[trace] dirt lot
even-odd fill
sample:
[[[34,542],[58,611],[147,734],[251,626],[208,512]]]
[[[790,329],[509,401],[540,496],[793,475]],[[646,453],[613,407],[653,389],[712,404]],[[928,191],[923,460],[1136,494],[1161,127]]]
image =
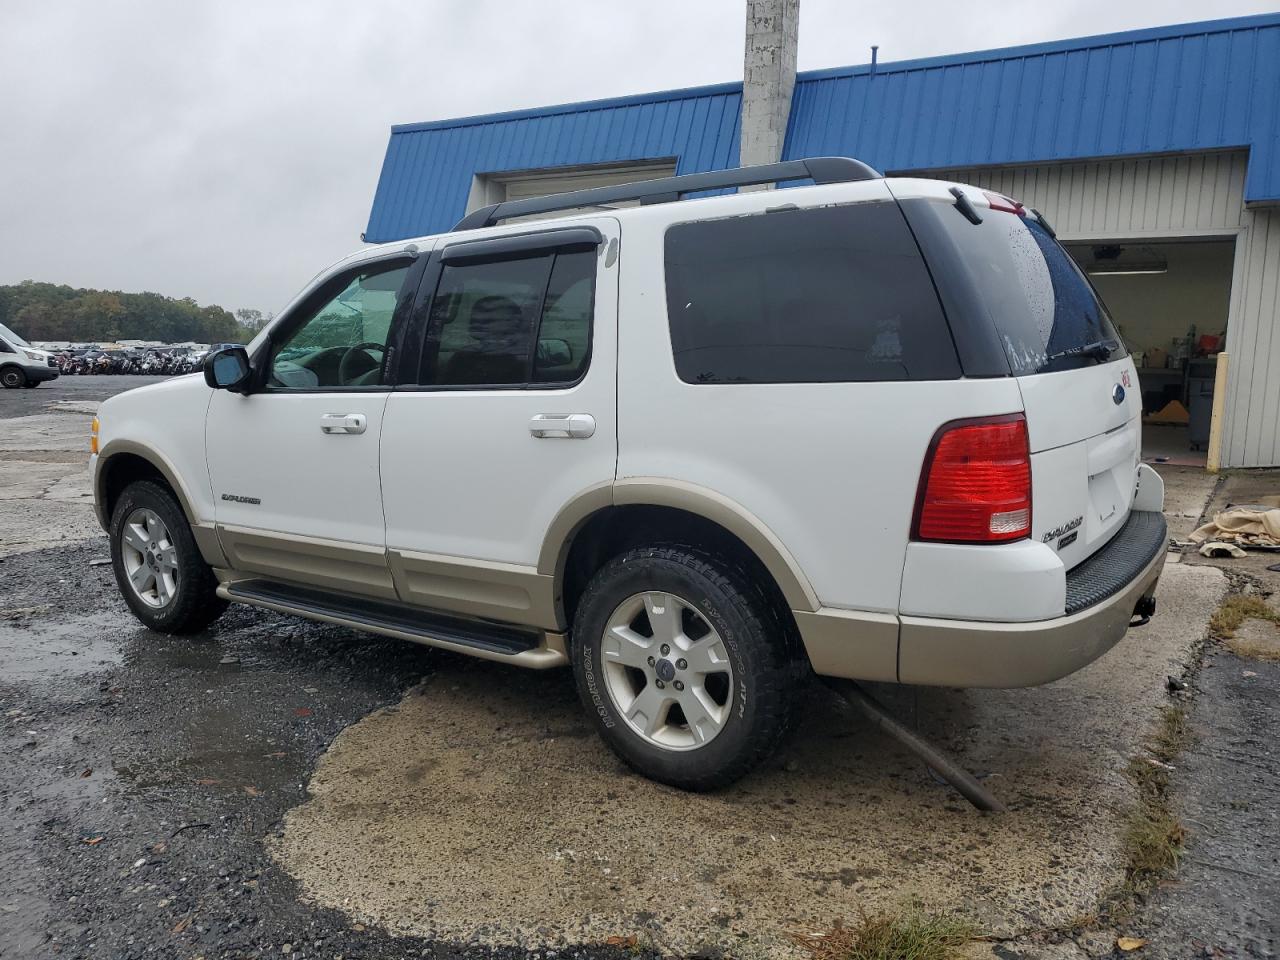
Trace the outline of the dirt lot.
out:
[[[626,773],[589,731],[566,674],[530,674],[258,611],[234,608],[206,636],[180,641],[141,629],[119,601],[83,483],[87,406],[125,378],[72,378],[0,402],[0,813],[10,826],[0,836],[0,957],[211,957],[626,956],[638,951],[751,957],[792,953],[790,933],[910,903],[963,913],[994,939],[973,946],[974,956],[1029,957],[1110,955],[1118,931],[1081,925],[1126,878],[1125,830],[1138,798],[1125,770],[1169,704],[1168,677],[1189,679],[1195,741],[1172,780],[1191,838],[1177,881],[1162,887],[1128,923],[1150,942],[1142,956],[1272,956],[1276,944],[1277,759],[1274,741],[1280,670],[1212,647],[1199,667],[1210,615],[1229,589],[1269,574],[1254,560],[1209,565],[1190,555],[1165,570],[1158,616],[1091,668],[1049,687],[1024,691],[877,690],[899,714],[981,773],[1011,813],[980,816],[918,764],[815,686],[804,727],[790,748],[760,772],[724,794],[689,797]],[[1231,497],[1201,473],[1170,471],[1169,506],[1174,531],[1190,530],[1209,497]]]

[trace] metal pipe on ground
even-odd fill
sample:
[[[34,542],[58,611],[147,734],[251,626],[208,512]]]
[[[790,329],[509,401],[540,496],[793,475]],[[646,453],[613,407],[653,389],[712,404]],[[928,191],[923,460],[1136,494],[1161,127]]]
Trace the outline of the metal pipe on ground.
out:
[[[993,813],[1006,812],[1007,808],[971,774],[932,743],[896,720],[883,706],[854,681],[834,678],[824,678],[826,683],[844,700],[861,711],[878,729],[894,738],[923,761],[979,810]]]

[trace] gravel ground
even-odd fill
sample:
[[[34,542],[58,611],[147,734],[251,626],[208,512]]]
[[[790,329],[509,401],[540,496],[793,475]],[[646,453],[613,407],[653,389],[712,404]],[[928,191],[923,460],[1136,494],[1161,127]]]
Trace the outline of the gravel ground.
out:
[[[0,815],[8,825],[0,835],[0,958],[289,957],[363,958],[446,957],[467,954],[466,946],[393,936],[299,901],[295,884],[267,855],[261,839],[273,833],[284,812],[304,799],[307,774],[337,732],[369,712],[392,703],[451,657],[421,647],[242,609],[230,611],[211,633],[194,640],[161,637],[135,625],[119,598],[109,567],[91,565],[102,549],[86,546],[11,556],[0,562],[6,596],[0,630]],[[620,951],[597,947],[591,954],[605,958]]]

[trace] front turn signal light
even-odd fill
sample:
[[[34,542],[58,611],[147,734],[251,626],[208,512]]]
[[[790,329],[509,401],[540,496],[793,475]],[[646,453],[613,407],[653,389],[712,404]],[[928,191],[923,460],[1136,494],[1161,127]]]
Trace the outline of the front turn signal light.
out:
[[[92,419],[91,428],[90,448],[91,454],[97,454],[99,451],[99,429],[100,425],[99,420],[96,416]]]

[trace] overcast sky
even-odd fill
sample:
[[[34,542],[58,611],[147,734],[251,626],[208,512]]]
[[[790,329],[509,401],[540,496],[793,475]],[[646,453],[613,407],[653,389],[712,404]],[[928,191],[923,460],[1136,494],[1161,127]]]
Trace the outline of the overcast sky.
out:
[[[316,271],[360,245],[390,125],[741,79],[744,0],[646,0],[637,4],[593,0],[466,0],[266,2],[262,0],[82,0],[0,0],[0,284],[30,279],[128,291],[151,290],[220,305],[278,311]],[[879,43],[881,62],[1264,11],[1277,5],[1246,0],[1094,0],[1054,3],[912,0],[886,4],[801,0],[800,69],[866,63],[869,44]]]

